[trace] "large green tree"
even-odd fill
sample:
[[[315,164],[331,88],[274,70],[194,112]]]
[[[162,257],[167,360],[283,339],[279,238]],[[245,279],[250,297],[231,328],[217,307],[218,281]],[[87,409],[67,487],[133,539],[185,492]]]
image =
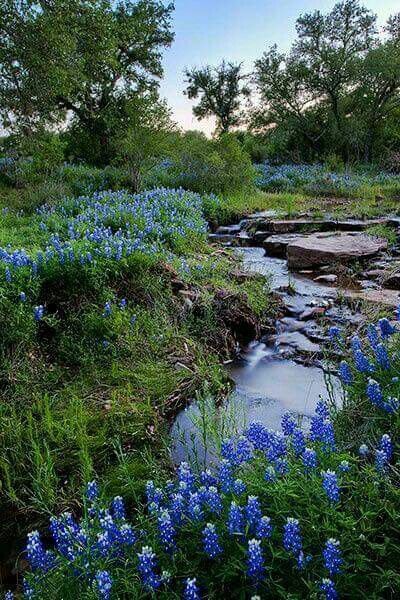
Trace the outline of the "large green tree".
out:
[[[241,122],[241,100],[251,94],[246,82],[247,77],[242,71],[242,65],[223,61],[219,66],[215,67],[208,66],[201,68],[186,69],[185,74],[187,87],[184,93],[192,100],[198,100],[193,109],[193,113],[199,120],[209,117],[216,117],[217,133],[226,133]]]
[[[347,160],[352,157],[370,160],[381,139],[386,117],[399,105],[399,16],[394,16],[389,21],[385,35],[379,36],[376,26],[376,16],[355,0],[345,0],[335,5],[331,12],[324,14],[318,11],[300,16],[296,23],[297,39],[288,54],[279,53],[276,47],[270,48],[255,64],[254,80],[259,94],[260,102],[252,117],[256,127],[266,130],[285,129],[292,141],[296,136],[298,148],[307,148],[314,156],[335,152]]]
[[[41,0],[3,0],[0,6],[0,32],[2,39],[0,50],[0,108],[3,127],[22,127],[27,135],[38,124],[56,125],[72,122],[73,127],[84,131],[89,143],[97,147],[98,161],[107,161],[110,137],[116,122],[128,125],[132,115],[136,115],[157,100],[158,81],[162,74],[162,50],[171,44],[173,37],[171,29],[172,4],[165,5],[160,0]]]

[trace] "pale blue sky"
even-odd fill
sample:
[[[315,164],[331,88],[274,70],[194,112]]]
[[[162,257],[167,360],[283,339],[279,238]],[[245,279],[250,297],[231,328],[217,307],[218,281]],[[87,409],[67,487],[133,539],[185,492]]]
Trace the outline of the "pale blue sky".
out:
[[[198,122],[192,115],[190,101],[181,93],[184,87],[183,68],[208,64],[218,64],[224,58],[235,61],[243,61],[246,69],[250,70],[255,59],[260,57],[265,48],[274,43],[284,50],[288,49],[295,35],[295,21],[299,14],[319,9],[323,11],[331,9],[336,2],[331,0],[175,0],[174,28],[176,36],[173,45],[166,53],[164,61],[165,78],[161,85],[161,93],[167,100],[179,125],[186,129],[200,129],[209,133],[213,127],[213,122]],[[399,0],[365,0],[363,4],[378,14],[379,22],[382,25],[389,15],[400,10]]]

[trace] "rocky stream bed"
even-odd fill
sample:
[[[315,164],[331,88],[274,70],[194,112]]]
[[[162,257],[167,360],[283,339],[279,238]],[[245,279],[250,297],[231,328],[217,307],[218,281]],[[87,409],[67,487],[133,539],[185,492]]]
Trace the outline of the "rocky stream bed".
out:
[[[365,320],[359,308],[363,304],[397,306],[400,301],[400,250],[397,243],[389,248],[387,240],[367,235],[365,231],[377,225],[384,225],[393,229],[400,241],[400,218],[393,216],[371,220],[346,219],[337,221],[328,216],[323,219],[313,219],[308,216],[295,219],[278,219],[272,210],[243,219],[239,224],[220,227],[210,235],[210,242],[233,248],[240,257],[243,277],[256,273],[265,276],[267,284],[279,302],[280,312],[273,331],[241,348],[236,358],[226,365],[235,387],[222,408],[229,428],[240,430],[247,422],[258,421],[274,429],[279,428],[282,415],[288,411],[299,417],[305,429],[320,396],[337,404],[342,401],[340,384],[335,374],[338,356],[331,352],[327,331],[331,325],[347,326],[357,330]],[[173,459],[177,463],[188,458],[194,458],[202,464],[212,461],[213,441],[205,437],[206,430],[204,409],[195,402],[178,414],[171,429]]]

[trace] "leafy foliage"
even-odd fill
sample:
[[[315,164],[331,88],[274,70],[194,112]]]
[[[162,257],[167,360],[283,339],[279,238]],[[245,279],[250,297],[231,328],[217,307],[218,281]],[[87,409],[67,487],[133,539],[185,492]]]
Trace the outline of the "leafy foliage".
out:
[[[220,65],[214,68],[207,66],[203,68],[194,68],[185,72],[187,86],[185,93],[189,99],[196,100],[200,97],[198,104],[193,107],[193,114],[200,120],[213,115],[217,120],[217,132],[226,133],[232,128],[240,124],[241,120],[240,111],[241,99],[249,96],[250,91],[247,85],[241,82],[246,80],[247,76],[242,74],[242,65],[223,61]]]

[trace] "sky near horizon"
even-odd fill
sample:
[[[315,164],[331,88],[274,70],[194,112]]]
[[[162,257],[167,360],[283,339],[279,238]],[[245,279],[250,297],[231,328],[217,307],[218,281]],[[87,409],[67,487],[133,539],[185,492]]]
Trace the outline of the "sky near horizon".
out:
[[[161,95],[166,98],[173,112],[174,119],[182,129],[200,129],[208,134],[215,128],[212,120],[198,121],[192,114],[192,103],[183,95],[184,83],[183,70],[187,67],[219,64],[224,58],[236,62],[243,62],[246,70],[250,71],[255,60],[260,57],[265,49],[275,42],[282,51],[288,50],[295,37],[295,23],[299,14],[316,10],[329,11],[336,2],[333,0],[175,0],[174,24],[175,40],[171,48],[166,51],[164,58],[165,75],[160,87]],[[382,26],[390,14],[400,11],[399,0],[364,0],[363,4],[378,15],[378,23]]]

